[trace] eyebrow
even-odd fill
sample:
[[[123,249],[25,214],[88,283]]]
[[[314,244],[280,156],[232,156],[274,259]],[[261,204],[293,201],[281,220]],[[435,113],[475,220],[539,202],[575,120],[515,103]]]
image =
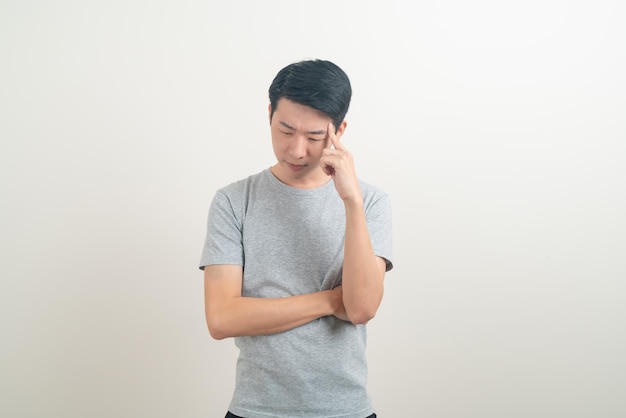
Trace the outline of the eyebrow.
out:
[[[307,134],[314,135],[319,135],[326,134],[327,131],[325,130],[313,130],[315,131],[311,131],[307,132]],[[279,121],[280,124],[285,127],[291,130],[296,130],[296,129],[285,122],[283,121]]]

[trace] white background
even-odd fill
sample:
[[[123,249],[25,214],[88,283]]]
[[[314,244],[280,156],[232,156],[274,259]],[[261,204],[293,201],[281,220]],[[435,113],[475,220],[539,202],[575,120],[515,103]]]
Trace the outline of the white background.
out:
[[[204,322],[201,272],[197,269],[209,203],[217,188],[273,165],[267,117],[267,88],[279,68],[305,58],[328,58],[347,70],[355,91],[344,142],[355,155],[359,176],[391,193],[394,213],[394,270],[388,275],[385,299],[377,317],[369,325],[370,390],[379,416],[455,418],[626,417],[626,167],[626,7],[623,1],[362,1],[1,1],[0,6],[0,257],[0,416],[10,417],[222,417],[226,411],[233,385],[236,351],[232,340],[211,341]]]

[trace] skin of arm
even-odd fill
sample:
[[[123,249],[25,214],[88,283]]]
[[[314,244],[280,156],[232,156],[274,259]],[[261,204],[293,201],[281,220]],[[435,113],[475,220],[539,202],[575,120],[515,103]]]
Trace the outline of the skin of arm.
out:
[[[332,176],[337,192],[345,204],[346,217],[345,245],[343,267],[343,302],[347,316],[350,322],[357,324],[365,324],[374,317],[382,300],[384,289],[385,260],[375,255],[373,249],[370,238],[365,215],[362,195],[356,174],[352,156],[336,135],[332,122],[328,127],[328,144],[319,163],[326,174]]]
[[[233,265],[211,265],[204,268],[205,301],[205,315],[208,328],[212,337],[219,340],[229,337],[264,335],[282,332],[299,326],[324,316],[332,315],[344,320],[348,320],[343,305],[342,288],[295,296],[279,298],[262,298],[242,297],[243,270],[241,266]]]
[[[374,317],[382,300],[384,289],[384,278],[386,265],[384,259],[374,255],[365,218],[362,200],[358,202],[346,202],[346,231],[343,270],[343,301],[348,319],[354,324],[365,324]]]

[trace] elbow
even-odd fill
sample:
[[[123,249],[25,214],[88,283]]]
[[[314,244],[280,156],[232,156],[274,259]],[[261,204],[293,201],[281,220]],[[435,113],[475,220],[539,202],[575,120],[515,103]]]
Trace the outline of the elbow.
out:
[[[346,312],[348,318],[351,323],[357,325],[364,325],[374,318],[376,313],[376,310],[361,309],[353,312]]]
[[[344,300],[345,311],[347,317],[350,322],[356,325],[364,325],[374,318],[380,305],[380,298],[375,300],[363,301],[359,303],[348,303],[351,301]]]
[[[215,318],[207,316],[207,326],[211,337],[216,340],[221,340],[227,338],[231,336],[228,331],[226,327],[224,326],[223,321],[220,321]]]
[[[209,333],[213,339],[217,340],[221,340],[227,338],[228,336],[227,334],[220,330],[213,327],[209,327]]]

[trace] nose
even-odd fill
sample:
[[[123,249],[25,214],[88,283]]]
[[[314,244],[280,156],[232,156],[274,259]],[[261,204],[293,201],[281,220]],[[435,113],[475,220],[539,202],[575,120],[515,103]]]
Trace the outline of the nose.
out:
[[[307,144],[306,138],[300,135],[296,135],[290,143],[289,148],[289,154],[293,157],[299,159],[304,158],[307,152],[306,148]]]

